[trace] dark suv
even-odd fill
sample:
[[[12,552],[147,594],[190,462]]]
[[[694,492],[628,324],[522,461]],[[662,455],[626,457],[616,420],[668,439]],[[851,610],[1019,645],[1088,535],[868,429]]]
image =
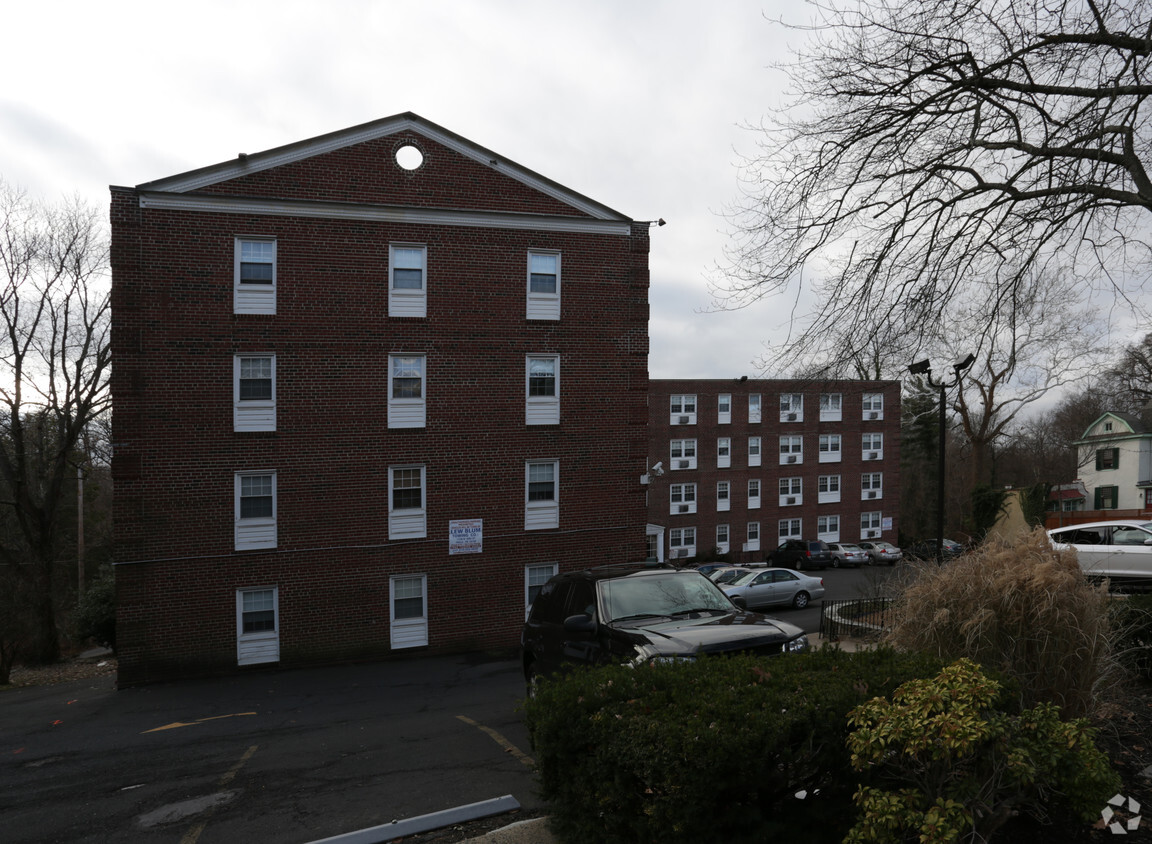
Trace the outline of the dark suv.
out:
[[[733,603],[713,582],[696,571],[638,564],[606,566],[556,575],[544,585],[534,601],[522,633],[523,670],[530,694],[535,678],[574,664],[640,664],[649,660],[665,658],[691,658],[705,654],[745,652],[768,654],[800,652],[808,648],[808,639],[800,628],[747,610]]]
[[[772,566],[792,568],[798,570],[803,570],[807,568],[816,568],[823,569],[832,563],[833,556],[827,544],[823,541],[799,540],[787,540],[775,550],[768,554],[767,561]]]

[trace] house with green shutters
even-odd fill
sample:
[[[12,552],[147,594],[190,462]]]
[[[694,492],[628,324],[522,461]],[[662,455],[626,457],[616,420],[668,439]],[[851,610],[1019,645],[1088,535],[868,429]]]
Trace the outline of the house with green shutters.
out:
[[[1152,509],[1152,405],[1139,416],[1122,412],[1108,411],[1091,424],[1076,444],[1081,478],[1088,492],[1088,506],[1094,510],[1118,510],[1144,512]]]

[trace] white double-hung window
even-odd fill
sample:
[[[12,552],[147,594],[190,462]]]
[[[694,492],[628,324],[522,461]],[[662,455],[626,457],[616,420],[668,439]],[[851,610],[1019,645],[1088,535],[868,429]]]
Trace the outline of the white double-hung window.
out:
[[[558,573],[558,563],[545,563],[541,564],[529,565],[525,567],[525,597],[526,615],[546,582],[552,577]]]
[[[558,475],[558,461],[530,461],[525,464],[525,530],[533,530],[559,528]]]
[[[679,394],[670,396],[670,425],[695,425],[697,421],[697,396],[693,394]]]
[[[789,394],[785,393],[780,395],[780,420],[783,423],[796,422],[803,422],[803,394]]]
[[[879,510],[874,512],[861,512],[861,529],[860,533],[861,539],[876,539],[881,536],[882,514]]]
[[[883,393],[864,393],[862,401],[862,414],[863,420],[868,421],[883,420],[884,401]]]
[[[818,462],[822,463],[841,462],[842,444],[842,439],[840,434],[823,434],[819,436],[819,453]]]
[[[234,246],[234,314],[259,314],[274,315],[276,311],[276,240],[269,238],[251,238],[237,237]]]
[[[236,590],[237,643],[237,655],[238,665],[264,664],[279,661],[278,591],[276,587]]]
[[[827,503],[837,503],[841,501],[841,479],[840,475],[819,475],[817,485],[818,503],[822,504]]]
[[[528,256],[526,318],[530,320],[559,320],[561,313],[561,256],[559,252],[551,251],[529,251]]]
[[[389,356],[388,427],[393,429],[406,428],[423,428],[426,424],[426,357],[422,355],[409,355],[397,354]]]
[[[718,524],[716,528],[716,545],[719,553],[728,553],[730,546],[730,530],[728,524]]]
[[[696,533],[694,526],[684,528],[672,528],[669,533],[670,558],[681,558],[693,556],[695,552]]]
[[[798,506],[803,504],[802,487],[802,477],[786,477],[779,479],[779,506]]]
[[[803,441],[802,436],[779,436],[780,465],[795,464],[803,464]]]
[[[716,493],[716,508],[718,512],[730,511],[730,482],[726,481],[717,482]]]
[[[758,509],[761,505],[761,481],[758,479],[750,479],[748,482],[748,498],[747,509]]]
[[[863,473],[861,476],[861,499],[866,500],[879,499],[883,497],[883,473],[877,472],[873,473]]]
[[[388,311],[390,317],[425,317],[427,313],[427,247],[421,244],[391,244],[389,256],[389,288]]]
[[[276,473],[272,471],[248,471],[234,473],[235,530],[234,537],[235,551],[277,548],[277,494]]]
[[[425,467],[421,465],[389,467],[389,505],[388,522],[389,540],[420,538],[427,536],[427,527]]]
[[[390,578],[390,630],[391,648],[398,649],[426,646],[428,642],[427,583],[426,575],[394,576]]]
[[[245,354],[234,356],[233,365],[234,431],[276,431],[275,356],[270,354]]]
[[[670,469],[675,470],[682,470],[695,469],[697,465],[696,448],[698,442],[694,439],[671,440],[670,447]]]
[[[879,433],[862,434],[862,460],[868,461],[879,460],[883,460],[883,434]]]
[[[762,418],[761,407],[761,394],[750,394],[748,398],[748,419],[749,423],[760,423]]]
[[[731,439],[728,437],[721,437],[717,439],[717,468],[729,468],[731,464]]]
[[[781,540],[786,540],[790,538],[799,538],[802,534],[802,520],[798,518],[793,519],[782,519],[778,521],[778,538]]]
[[[525,419],[526,425],[556,425],[560,423],[559,382],[559,355],[531,355],[526,358],[526,398]]]
[[[694,482],[685,484],[670,484],[670,515],[685,514],[694,514],[697,510],[696,496],[697,486]]]
[[[837,422],[842,421],[842,394],[838,393],[820,394],[820,409],[819,418],[821,422]]]
[[[752,436],[748,438],[748,467],[757,467],[762,465],[761,444],[761,436]]]
[[[840,542],[840,519],[839,515],[825,515],[817,517],[817,539],[826,542]]]
[[[732,398],[730,393],[723,393],[718,395],[718,424],[731,424],[731,410]]]

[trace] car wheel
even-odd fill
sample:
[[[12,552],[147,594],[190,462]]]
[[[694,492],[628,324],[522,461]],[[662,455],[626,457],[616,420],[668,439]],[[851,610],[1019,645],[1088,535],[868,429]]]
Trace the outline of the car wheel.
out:
[[[874,559],[870,554],[867,559],[867,565],[872,566],[876,563]]]
[[[839,559],[834,557],[831,562],[831,564],[832,568],[838,568],[839,566]]]
[[[535,669],[534,663],[525,668],[526,684],[526,696],[530,699],[535,699],[539,684],[539,676]]]
[[[809,593],[800,590],[794,597],[792,603],[793,607],[797,609],[805,609],[809,602]]]

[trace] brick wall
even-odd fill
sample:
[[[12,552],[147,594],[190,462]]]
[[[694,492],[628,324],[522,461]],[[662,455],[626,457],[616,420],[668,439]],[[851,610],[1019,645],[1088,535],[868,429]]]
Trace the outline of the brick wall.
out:
[[[802,519],[802,538],[816,539],[819,516],[840,516],[839,542],[861,541],[860,520],[862,512],[881,512],[887,526],[877,538],[896,543],[899,526],[900,387],[898,382],[825,381],[741,379],[724,380],[664,379],[650,381],[649,422],[649,466],[662,462],[666,472],[649,480],[648,523],[664,527],[663,550],[666,557],[673,528],[696,528],[696,553],[704,553],[715,547],[717,524],[729,524],[731,561],[757,562],[779,544],[778,524],[781,519]],[[697,468],[691,471],[671,468],[670,441],[692,438],[697,440]],[[697,502],[695,514],[670,514],[670,486],[696,483]],[[674,395],[696,396],[696,423],[671,425],[670,399]],[[780,466],[779,437],[802,436],[803,463]],[[840,475],[840,502],[818,504],[817,483],[819,475]],[[802,503],[797,506],[780,506],[779,478],[801,477]],[[841,460],[836,463],[819,463],[819,439],[822,434],[841,435]],[[802,421],[781,422],[780,394],[803,395]],[[883,459],[864,461],[861,445],[864,433],[883,433]],[[820,394],[841,395],[840,421],[820,421]],[[862,499],[861,474],[882,472],[882,494],[874,499]],[[861,400],[866,393],[883,395],[882,419],[866,419]],[[742,552],[749,521],[760,523],[760,551]],[[731,467],[718,469],[717,440],[723,436],[731,440]],[[716,487],[721,480],[730,482],[730,511],[716,510]],[[748,479],[760,479],[762,503],[758,509],[748,509]],[[761,437],[761,467],[748,467],[748,438]],[[722,393],[731,395],[731,423],[719,424],[718,399]],[[760,395],[761,422],[749,423],[749,395]]]
[[[275,585],[279,595],[280,662],[289,665],[389,656],[390,576],[427,575],[428,651],[514,646],[524,616],[524,566],[555,561],[562,569],[639,558],[644,554],[644,489],[638,484],[646,454],[648,227],[627,223],[624,234],[570,232],[556,226],[436,225],[322,215],[141,208],[142,191],[116,187],[112,190],[115,526],[121,685],[236,669],[236,589]],[[427,169],[414,176],[389,170],[378,141],[212,186],[199,194],[319,201],[384,202],[571,216],[559,202],[425,140]],[[276,359],[276,432],[234,433],[232,420],[233,356],[241,352],[272,352]],[[240,470],[276,471],[278,540],[275,550],[234,552],[234,474]],[[233,314],[233,240],[240,235],[277,239],[276,315]],[[397,241],[427,244],[427,318],[388,317],[388,247]],[[387,429],[388,354],[425,354],[427,423],[423,429]],[[388,540],[388,466],[425,466],[427,537],[399,542]],[[526,255],[530,248],[562,252],[562,317],[558,322],[525,319]],[[525,426],[525,356],[536,353],[560,355],[560,425]],[[525,460],[559,461],[559,529],[524,531]],[[483,554],[448,554],[448,523],[456,519],[483,519]]]

